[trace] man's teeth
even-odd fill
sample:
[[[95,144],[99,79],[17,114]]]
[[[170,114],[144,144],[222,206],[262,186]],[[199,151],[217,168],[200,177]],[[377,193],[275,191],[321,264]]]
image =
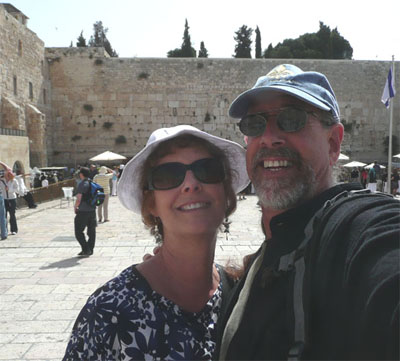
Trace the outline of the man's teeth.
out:
[[[289,162],[286,160],[275,160],[271,161],[267,160],[264,160],[264,168],[272,168],[287,167],[289,166]]]
[[[201,208],[205,207],[208,204],[204,203],[193,203],[191,204],[185,205],[181,207],[180,208],[180,209],[185,210],[189,210]]]

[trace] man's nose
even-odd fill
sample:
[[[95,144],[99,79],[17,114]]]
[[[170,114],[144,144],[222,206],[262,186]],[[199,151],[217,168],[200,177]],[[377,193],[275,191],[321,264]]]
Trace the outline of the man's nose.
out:
[[[286,140],[286,133],[281,130],[278,126],[275,119],[271,120],[269,120],[266,125],[265,129],[263,133],[260,137],[260,142],[266,146],[270,148],[277,147],[279,147],[285,144]]]
[[[182,186],[182,191],[186,193],[189,192],[198,191],[201,189],[202,185],[202,183],[196,178],[191,170],[187,170],[185,176]]]

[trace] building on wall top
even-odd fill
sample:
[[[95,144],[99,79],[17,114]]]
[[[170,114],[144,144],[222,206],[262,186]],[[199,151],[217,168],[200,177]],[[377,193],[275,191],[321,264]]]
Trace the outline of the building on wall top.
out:
[[[29,18],[18,9],[11,4],[7,3],[0,3],[8,13],[18,20],[21,24],[26,25]]]

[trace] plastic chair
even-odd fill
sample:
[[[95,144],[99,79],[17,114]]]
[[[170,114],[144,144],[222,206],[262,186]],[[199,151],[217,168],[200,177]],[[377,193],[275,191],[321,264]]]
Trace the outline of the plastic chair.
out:
[[[62,208],[62,204],[63,202],[67,202],[69,207],[70,200],[71,201],[73,201],[73,187],[62,187],[63,195],[63,196],[60,200],[60,208]]]

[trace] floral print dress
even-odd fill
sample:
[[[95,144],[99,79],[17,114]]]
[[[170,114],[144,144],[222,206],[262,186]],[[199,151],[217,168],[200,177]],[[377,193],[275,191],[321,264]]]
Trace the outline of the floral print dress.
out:
[[[123,271],[120,275],[108,282],[91,295],[75,322],[63,361],[85,360],[89,361],[134,360],[211,360],[215,349],[216,325],[222,301],[222,288],[221,283],[202,311],[195,313],[186,312],[171,301],[154,291],[135,267],[131,266]]]

